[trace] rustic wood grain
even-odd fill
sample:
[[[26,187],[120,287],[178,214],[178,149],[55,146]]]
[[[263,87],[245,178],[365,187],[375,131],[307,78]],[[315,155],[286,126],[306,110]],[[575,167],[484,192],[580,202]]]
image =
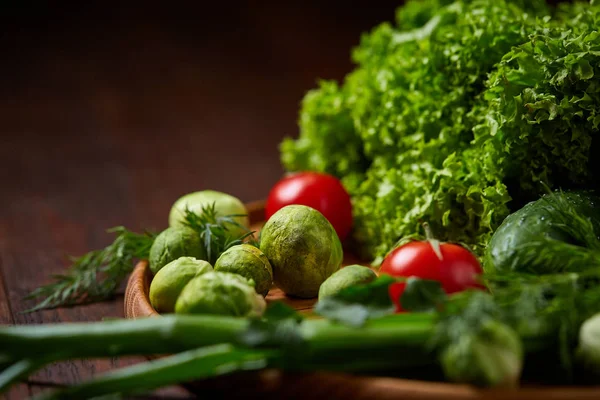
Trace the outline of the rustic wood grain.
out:
[[[2,270],[2,258],[0,253],[0,325],[14,325],[14,320],[7,294],[6,287],[6,281],[4,278]],[[17,383],[4,394],[0,396],[1,399],[10,400],[18,400],[30,396],[30,388],[28,384],[24,383]],[[0,235],[0,245],[4,239],[2,235]]]
[[[598,399],[598,388],[581,388],[559,387],[543,391],[533,388],[528,388],[517,390],[484,390],[465,385],[453,385],[453,390],[448,390],[448,385],[443,383],[429,382],[425,383],[417,381],[382,377],[365,377],[336,373],[323,374],[318,372],[301,374],[287,373],[283,374],[275,369],[257,373],[250,373],[236,377],[236,384],[232,385],[230,376],[203,382],[196,387],[198,395],[209,393],[219,394],[224,398],[244,398],[250,399],[281,398],[293,400],[304,400],[308,398],[316,400],[369,400],[373,399],[384,400],[479,400],[483,399],[488,400],[589,400]]]
[[[126,399],[145,400],[173,400],[190,399],[190,392],[182,387],[178,386],[169,387],[163,388],[147,394],[136,396],[130,396]],[[47,384],[49,383],[32,381],[30,384],[29,394],[21,393],[22,397],[14,397],[14,400],[21,400],[28,396],[37,396],[49,391],[62,387],[61,385]],[[16,396],[20,395],[16,392]]]
[[[97,136],[96,140],[77,138],[55,145],[58,154],[72,154],[75,147],[79,153],[66,158],[64,170],[49,170],[44,167],[59,155],[47,152],[41,147],[31,146],[29,166],[39,174],[28,177],[27,185],[15,193],[13,201],[3,206],[0,215],[2,222],[0,226],[2,265],[9,300],[16,324],[70,321],[96,321],[106,317],[120,316],[122,300],[80,307],[22,314],[25,309],[33,305],[33,301],[24,301],[23,297],[36,287],[48,281],[52,273],[60,273],[65,267],[65,255],[70,254],[79,254],[103,245],[111,239],[102,229],[97,232],[91,227],[103,225],[107,227],[119,224],[111,203],[116,198],[126,199],[127,187],[114,184],[123,179],[125,172],[119,165],[108,165],[102,168],[102,175],[90,180],[100,156],[95,154],[95,148],[108,149],[106,139]],[[56,364],[37,373],[33,379],[57,383],[72,383],[89,377],[99,372],[112,369],[117,365],[128,365],[128,362],[94,362],[82,361]],[[131,224],[131,217],[124,215],[132,206],[132,202],[120,201],[122,223]],[[0,158],[16,163],[20,161],[4,146],[0,151]],[[97,185],[111,185],[111,191],[99,191]]]
[[[0,395],[0,399],[9,400],[21,400],[26,398],[32,395],[31,390],[27,384],[18,384],[11,387],[4,395]]]
[[[0,255],[0,325],[10,325],[14,324],[14,319],[12,314],[11,309],[6,290],[6,281],[4,278],[2,271],[2,259]],[[0,237],[0,244],[2,241],[2,237]]]

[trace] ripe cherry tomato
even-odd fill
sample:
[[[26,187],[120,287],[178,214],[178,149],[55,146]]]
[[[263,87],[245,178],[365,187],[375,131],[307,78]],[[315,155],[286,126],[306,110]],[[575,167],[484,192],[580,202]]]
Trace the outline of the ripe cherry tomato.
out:
[[[439,281],[445,292],[449,294],[471,288],[485,288],[476,280],[482,272],[480,264],[474,255],[468,250],[460,245],[448,243],[439,243],[440,255],[435,253],[433,240],[410,242],[393,250],[384,260],[379,271],[383,273],[398,277],[407,277],[414,276],[419,278]]]
[[[406,286],[406,282],[396,282],[398,283],[393,283],[389,286],[388,290],[390,298],[395,306],[395,312],[398,313],[404,312],[403,308],[401,307],[400,298],[404,291]]]
[[[266,218],[268,219],[281,208],[288,205],[297,204],[308,206],[318,210],[327,218],[334,228],[340,240],[346,238],[352,227],[352,209],[350,197],[345,189],[337,178],[327,174],[312,172],[301,172],[287,176],[276,183],[270,191],[266,205]]]

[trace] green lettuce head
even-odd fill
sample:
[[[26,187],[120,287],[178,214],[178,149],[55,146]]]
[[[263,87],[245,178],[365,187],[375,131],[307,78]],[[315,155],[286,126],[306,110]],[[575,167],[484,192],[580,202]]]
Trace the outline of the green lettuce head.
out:
[[[387,21],[361,36],[360,44],[351,52],[356,68],[339,83],[324,80],[304,97],[299,117],[299,137],[285,139],[281,145],[281,161],[287,171],[325,171],[340,178],[352,199],[354,228],[353,237],[362,256],[381,261],[399,239],[423,237],[422,223],[427,222],[440,240],[465,243],[481,256],[493,233],[508,214],[547,191],[541,181],[553,189],[600,188],[600,157],[595,156],[600,150],[600,54],[598,50],[600,9],[597,2],[575,2],[551,8],[542,0],[410,0],[399,8],[395,22]]]

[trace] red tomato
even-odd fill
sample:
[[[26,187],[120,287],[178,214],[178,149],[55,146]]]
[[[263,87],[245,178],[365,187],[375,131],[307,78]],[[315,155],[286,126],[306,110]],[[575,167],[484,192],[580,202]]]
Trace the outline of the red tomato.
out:
[[[389,295],[393,303],[396,307],[395,312],[398,313],[405,312],[401,306],[400,302],[400,298],[404,291],[406,286],[406,282],[398,282],[390,285],[388,289]]]
[[[344,240],[352,228],[352,209],[350,197],[338,179],[327,174],[312,172],[301,172],[287,176],[276,183],[270,191],[266,205],[266,218],[268,219],[281,208],[288,205],[297,204],[311,207],[322,213],[333,226],[340,240]]]
[[[439,243],[441,258],[436,254],[431,240],[410,242],[393,250],[384,260],[379,271],[386,274],[399,277],[407,277],[414,276],[419,278],[439,281],[445,292],[449,294],[471,288],[483,288],[477,279],[482,272],[482,268],[474,255],[465,248],[459,245],[448,243]]]

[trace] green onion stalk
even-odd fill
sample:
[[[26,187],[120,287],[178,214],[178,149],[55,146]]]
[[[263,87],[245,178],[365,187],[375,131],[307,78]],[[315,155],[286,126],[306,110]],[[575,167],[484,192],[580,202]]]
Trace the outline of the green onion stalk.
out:
[[[226,316],[200,315],[170,315],[162,317],[147,318],[136,320],[117,320],[89,323],[67,323],[5,327],[0,329],[0,352],[2,359],[14,361],[37,358],[41,353],[53,361],[80,358],[109,357],[131,355],[153,355],[168,354],[223,343],[249,347],[244,334],[249,330],[252,320]],[[304,320],[295,327],[293,333],[300,342],[298,346],[285,342],[286,337],[271,337],[257,348],[280,348],[290,353],[294,350],[305,355],[293,354],[307,365],[324,363],[337,353],[341,360],[357,359],[356,353],[375,354],[377,350],[387,351],[420,350],[424,355],[430,351],[427,342],[434,328],[435,315],[430,313],[417,313],[402,315],[393,315],[370,321],[360,328],[343,325],[324,319]],[[361,364],[353,364],[352,370],[362,370]],[[337,369],[346,369],[345,365],[332,365]],[[394,362],[406,362],[400,359]]]
[[[240,349],[228,344],[221,344],[185,351],[172,356],[163,358],[144,364],[139,364],[107,373],[93,380],[61,390],[45,392],[38,398],[47,400],[54,399],[75,399],[92,398],[109,394],[140,394],[164,386],[237,372],[261,369],[269,365],[272,358],[276,357],[276,352],[264,350]]]
[[[596,312],[600,299],[600,269],[578,274],[569,273],[542,277],[519,275],[490,278],[491,293],[474,290],[447,297],[428,281],[410,281],[401,300],[404,305],[415,304],[424,311],[389,315],[389,297],[385,297],[390,278],[381,277],[371,283],[347,289],[320,302],[315,309],[323,319],[304,318],[280,303],[272,304],[263,316],[246,318],[214,315],[170,315],[133,320],[114,320],[100,322],[0,327],[0,392],[49,363],[63,360],[134,355],[168,355],[158,360],[117,370],[74,386],[43,394],[49,398],[86,398],[108,394],[131,394],[164,386],[254,369],[275,368],[290,371],[330,371],[414,377],[416,371],[436,374],[449,381],[489,387],[513,387],[518,385],[528,368],[542,375],[564,370],[567,378],[572,370],[581,324]],[[596,351],[597,341],[591,339],[579,353]],[[357,320],[355,315],[364,315],[364,321]]]
[[[3,360],[13,363],[0,374],[0,389],[5,390],[10,384],[31,374],[48,363],[71,359],[135,355],[174,354],[151,362],[126,368],[100,376],[94,380],[61,390],[44,394],[52,398],[86,398],[113,393],[128,394],[174,384],[247,370],[270,367],[296,371],[330,371],[402,374],[416,368],[439,370],[443,368],[446,376],[458,382],[464,381],[484,385],[507,385],[504,373],[512,379],[512,383],[518,380],[522,364],[522,352],[519,347],[510,358],[510,365],[495,366],[495,361],[486,356],[494,345],[486,346],[484,342],[494,335],[484,337],[470,336],[470,343],[484,343],[478,356],[486,363],[485,375],[473,376],[473,371],[480,370],[477,365],[470,365],[468,376],[465,369],[452,374],[453,364],[440,364],[437,348],[433,345],[438,327],[436,314],[426,312],[388,316],[368,321],[361,327],[353,327],[322,319],[304,320],[295,327],[282,325],[275,329],[269,329],[263,338],[255,340],[251,320],[232,317],[200,315],[196,316],[176,315],[135,320],[5,327],[0,329],[0,346]],[[459,346],[452,351],[453,358],[460,359],[463,351],[472,353],[470,349]],[[502,334],[511,329],[502,327]],[[507,340],[513,344],[518,338]],[[536,340],[536,351],[541,343]],[[499,343],[508,343],[505,338]]]
[[[148,389],[247,369],[273,367],[298,371],[320,370],[354,372],[381,370],[395,370],[436,363],[429,341],[435,327],[435,315],[431,313],[416,313],[403,315],[393,315],[369,321],[361,327],[351,327],[323,319],[309,319],[289,325],[289,333],[282,323],[278,329],[266,329],[267,336],[257,342],[254,337],[262,332],[252,333],[253,320],[233,317],[205,315],[173,315],[135,320],[119,320],[88,323],[46,324],[39,326],[16,326],[0,328],[0,359],[13,363],[0,374],[0,389],[4,390],[12,383],[48,363],[71,359],[139,355],[176,354],[150,363],[127,368],[98,378],[98,383],[86,383],[67,389],[61,396],[73,393],[73,399],[112,393],[127,393],[131,390]],[[193,372],[178,373],[197,363],[207,367]],[[140,386],[133,377],[143,377],[148,386]]]
[[[291,371],[329,371],[410,376],[416,371],[433,373],[437,377],[445,376],[452,381],[471,383],[483,386],[514,386],[518,381],[526,348],[521,348],[518,336],[507,326],[498,322],[488,324],[480,331],[465,332],[460,343],[451,342],[439,347],[436,340],[441,326],[438,314],[429,311],[385,316],[367,321],[361,326],[349,326],[326,319],[285,320],[269,325],[260,320],[221,316],[201,315],[194,316],[174,315],[136,320],[124,320],[87,323],[52,324],[37,326],[19,326],[0,328],[1,359],[14,363],[0,374],[0,388],[4,390],[13,382],[30,374],[47,363],[70,359],[138,355],[175,354],[108,373],[89,381],[60,390],[44,393],[42,398],[87,398],[109,394],[133,394],[165,386],[237,372],[271,367]],[[457,361],[468,357],[471,363],[463,368]],[[540,335],[533,349],[540,350]]]

